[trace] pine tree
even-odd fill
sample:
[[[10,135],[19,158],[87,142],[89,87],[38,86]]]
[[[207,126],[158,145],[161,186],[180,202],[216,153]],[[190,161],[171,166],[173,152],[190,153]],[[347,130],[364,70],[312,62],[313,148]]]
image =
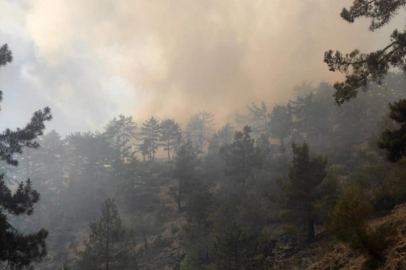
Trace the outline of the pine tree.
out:
[[[61,192],[66,183],[64,175],[66,163],[66,158],[65,154],[67,150],[66,141],[61,139],[61,137],[54,129],[41,138],[41,145],[37,151],[31,152],[31,156],[25,156],[27,160],[31,160],[30,169],[25,168],[26,172],[35,183],[39,192],[48,199],[46,201],[42,201],[41,204],[46,204],[50,206],[55,207],[59,204]]]
[[[159,121],[153,117],[149,118],[151,119],[146,120],[141,128],[141,130],[140,134],[143,140],[147,140],[148,141],[149,155],[150,161],[154,162],[155,158],[156,150],[158,149],[159,145],[158,140],[159,142],[160,134],[160,128]]]
[[[220,147],[220,156],[224,161],[226,165],[226,173],[230,176],[235,177],[233,178],[244,187],[249,177],[252,176],[253,168],[260,166],[260,160],[259,149],[254,146],[255,141],[251,138],[250,134],[252,131],[249,126],[245,126],[243,130],[236,132],[233,142],[224,146]]]
[[[311,93],[303,97],[297,97],[295,101],[291,101],[289,105],[290,105],[290,111],[295,119],[293,126],[295,131],[305,138],[308,139],[315,134],[314,126],[313,125],[315,117],[314,106],[314,92],[309,92]]]
[[[382,149],[386,150],[387,157],[389,161],[395,162],[406,156],[406,104],[406,100],[403,99],[390,105],[390,113],[389,117],[399,125],[398,129],[392,130],[386,129],[382,134],[381,140],[378,142],[378,146]]]
[[[259,137],[261,134],[265,134],[265,138],[269,138],[269,131],[268,126],[269,120],[268,113],[268,109],[265,103],[263,101],[259,107],[257,104],[253,103],[252,104],[247,106],[248,110],[248,114],[244,115],[237,115],[236,118],[236,122],[243,125],[247,125],[251,126],[254,134],[255,138]]]
[[[136,136],[136,125],[133,121],[131,116],[127,117],[119,114],[119,117],[114,119],[107,124],[105,133],[102,135],[105,139],[111,150],[109,153],[109,158],[107,161],[111,167],[112,171],[113,179],[115,179],[116,192],[118,192],[125,189],[127,182],[133,180],[127,178],[131,174],[130,170],[132,170],[137,162],[135,151],[133,148],[132,141]]]
[[[214,119],[214,115],[206,111],[202,111],[191,116],[189,122],[187,126],[187,134],[188,138],[195,146],[198,152],[203,152],[205,147],[206,142],[207,142],[213,133]]]
[[[131,140],[137,136],[135,132],[137,127],[133,121],[131,116],[127,117],[120,115],[109,122],[105,129],[104,137],[110,145],[114,152],[116,162],[123,162],[132,157],[133,154],[132,149]]]
[[[218,136],[219,146],[222,146],[232,142],[235,132],[235,130],[231,124],[229,123],[227,123],[217,132]]]
[[[203,266],[209,264],[211,260],[210,248],[211,228],[210,212],[212,212],[212,208],[214,201],[213,195],[210,192],[207,187],[203,185],[200,185],[193,190],[185,208],[186,211],[187,223],[182,226],[181,237],[180,236],[182,246],[187,252],[187,257],[182,262],[183,268],[187,265],[195,268],[191,269],[207,269]]]
[[[172,119],[166,119],[161,122],[159,127],[161,144],[167,152],[168,158],[168,162],[170,159],[170,152],[175,149],[175,148],[177,144],[177,140],[181,133],[180,125],[177,123]]]
[[[314,227],[315,219],[315,204],[322,198],[317,189],[326,176],[326,170],[327,160],[321,156],[310,159],[308,146],[305,142],[302,146],[298,146],[292,143],[293,157],[289,173],[289,182],[284,188],[285,194],[287,197],[287,207],[293,214],[303,222],[307,230],[307,236],[308,240],[312,240],[315,236],[315,231]]]
[[[338,82],[333,85],[336,89],[335,98],[337,103],[341,104],[351,99],[356,97],[357,93],[360,88],[367,89],[371,82],[381,84],[384,77],[392,67],[398,68],[406,72],[405,64],[406,48],[406,31],[400,32],[396,30],[392,33],[390,43],[384,48],[374,52],[368,53],[361,53],[357,50],[345,55],[338,51],[334,52],[330,50],[326,52],[324,61],[328,66],[331,72],[338,71],[346,74],[346,80],[343,82]],[[372,1],[358,0],[354,0],[353,5],[348,9],[344,8],[340,16],[349,23],[355,22],[355,20],[364,17],[371,20],[369,31],[374,31],[379,29],[388,24],[398,11],[406,6],[406,0],[376,0]]]
[[[67,172],[69,176],[69,187],[75,194],[72,198],[68,197],[69,201],[68,206],[72,207],[76,217],[87,221],[96,218],[97,210],[106,197],[105,191],[102,188],[104,183],[111,183],[109,176],[111,175],[110,169],[107,165],[113,151],[102,134],[94,134],[89,132],[87,133],[78,133],[72,134],[67,137],[69,148],[68,156],[69,160]]]
[[[211,180],[213,180],[214,173],[215,174],[221,173],[221,169],[222,161],[219,154],[220,144],[220,139],[218,133],[214,133],[208,142],[208,146],[207,153],[203,158],[203,165],[206,179]]]
[[[334,96],[337,103],[341,104],[356,97],[359,89],[368,90],[372,82],[382,86],[385,77],[392,68],[401,69],[406,75],[406,30],[399,32],[396,28],[390,38],[390,43],[385,47],[372,53],[362,53],[357,49],[345,55],[338,51],[334,52],[331,50],[325,52],[324,62],[328,65],[330,71],[338,71],[347,75],[345,82],[338,82],[333,85],[336,90]],[[388,24],[398,11],[406,6],[406,0],[376,0],[372,1],[358,0],[354,0],[353,5],[348,9],[344,8],[341,13],[341,17],[348,22],[353,23],[356,19],[364,17],[372,20],[368,30],[374,31],[379,29]],[[404,127],[400,127],[397,131],[385,131],[382,135],[382,140],[380,147],[387,150],[389,161],[398,161],[402,156],[401,152],[404,151],[404,138],[406,134]],[[390,106],[392,119],[399,123],[399,116],[393,117],[395,115],[406,110],[406,101],[402,99],[397,103]]]
[[[151,143],[150,143],[149,139],[145,138],[142,143],[138,145],[138,148],[141,153],[141,154],[143,158],[143,162],[145,162],[145,158],[147,155],[150,159],[153,157],[149,156],[150,152]]]
[[[88,270],[95,270],[99,269],[112,270],[118,269],[116,270],[134,269],[134,259],[131,253],[131,243],[128,238],[127,232],[122,224],[121,219],[116,206],[113,200],[107,199],[103,204],[101,217],[97,220],[90,223],[90,233],[88,238],[84,242],[85,249],[77,252],[79,258],[77,265],[79,269]]]
[[[199,162],[199,161],[193,147],[192,143],[189,141],[180,146],[176,154],[175,161],[175,168],[173,174],[173,176],[177,179],[179,183],[178,188],[177,201],[178,207],[178,211],[181,212],[182,210],[181,202],[184,194],[188,192],[193,181],[196,177],[196,168]]]
[[[186,213],[189,221],[197,224],[199,228],[203,227],[208,221],[209,216],[212,205],[214,201],[213,195],[210,192],[207,187],[202,185],[197,188],[192,192],[191,197],[186,207]]]
[[[35,233],[29,234],[24,234],[15,229],[8,220],[10,215],[19,216],[24,214],[31,215],[34,211],[33,205],[38,202],[40,196],[38,192],[32,189],[32,185],[29,178],[26,183],[21,182],[16,190],[13,192],[8,188],[4,180],[4,175],[0,175],[0,262],[6,264],[6,268],[17,270],[28,267],[34,262],[39,261],[45,257],[46,253],[46,240],[48,233],[44,228]],[[34,148],[38,148],[39,144],[33,140],[42,135],[45,128],[44,122],[51,120],[52,116],[50,110],[47,106],[44,110],[35,112],[33,117],[26,127],[13,131],[7,128],[0,136],[0,161],[4,161],[8,164],[17,166],[18,162],[15,154],[21,154],[23,147]],[[12,61],[12,54],[7,45],[3,45],[0,49],[0,67],[4,66]],[[2,100],[2,91],[0,91],[0,103]]]
[[[285,149],[284,144],[284,140],[289,137],[292,131],[292,127],[293,122],[292,115],[290,111],[289,107],[281,105],[275,105],[269,118],[269,130],[271,138],[279,139],[281,146],[282,151],[286,150]]]

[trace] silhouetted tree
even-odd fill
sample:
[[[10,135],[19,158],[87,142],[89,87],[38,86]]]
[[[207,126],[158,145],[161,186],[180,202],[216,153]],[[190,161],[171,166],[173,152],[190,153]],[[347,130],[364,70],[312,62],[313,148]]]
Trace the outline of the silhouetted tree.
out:
[[[103,135],[97,134],[89,133],[77,133],[67,136],[69,147],[68,157],[69,161],[67,175],[69,175],[69,188],[75,195],[70,198],[68,205],[73,208],[76,218],[81,218],[87,221],[95,217],[97,210],[106,197],[105,190],[101,187],[106,187],[107,182],[110,187],[114,179],[109,178],[112,168],[108,166],[111,155],[113,151]]]
[[[242,125],[248,125],[252,128],[255,138],[259,137],[261,134],[265,134],[265,138],[269,138],[269,133],[268,124],[269,120],[268,113],[268,109],[265,103],[263,101],[259,107],[257,104],[253,103],[247,106],[248,110],[248,114],[242,115],[237,114],[236,118],[236,122]]]
[[[142,143],[138,145],[138,148],[141,153],[141,154],[143,158],[143,162],[145,162],[145,157],[148,155],[150,159],[153,158],[149,156],[150,152],[149,150],[151,146],[151,144],[149,140],[150,139],[144,139]]]
[[[155,158],[155,153],[159,146],[158,142],[160,137],[160,128],[159,121],[153,117],[149,118],[151,119],[146,120],[141,128],[140,134],[143,140],[147,140],[148,144],[150,161],[154,162]]]
[[[406,72],[405,64],[406,48],[406,32],[400,32],[396,29],[391,36],[391,42],[383,49],[370,53],[362,53],[358,50],[355,50],[349,54],[344,55],[338,51],[334,52],[331,50],[326,52],[324,61],[332,72],[337,70],[346,74],[346,81],[333,84],[336,89],[335,98],[338,103],[342,103],[356,97],[358,89],[362,87],[365,90],[371,82],[381,84],[384,77],[392,66],[398,68]],[[354,0],[353,5],[348,9],[344,8],[341,14],[341,17],[352,24],[356,19],[364,17],[371,19],[370,31],[375,31],[388,24],[401,8],[406,6],[406,1],[390,0],[376,0],[372,1],[358,0]]]
[[[189,141],[180,146],[176,154],[175,161],[175,168],[173,174],[173,176],[177,179],[179,183],[178,188],[177,201],[178,207],[178,211],[182,211],[181,203],[183,195],[187,192],[190,187],[191,183],[196,177],[196,168],[199,161],[193,147],[192,143]]]
[[[255,166],[259,166],[260,163],[259,156],[260,158],[259,151],[254,145],[255,141],[251,138],[250,134],[252,131],[249,126],[245,126],[242,131],[236,131],[233,142],[221,147],[220,152],[220,156],[224,161],[226,165],[226,173],[230,176],[234,177],[236,181],[245,186],[248,178],[252,175],[252,171]]]
[[[287,197],[287,206],[295,217],[301,219],[307,228],[307,236],[308,240],[312,240],[315,235],[314,222],[315,224],[315,204],[320,200],[321,196],[318,191],[318,187],[326,176],[326,171],[327,159],[320,157],[310,158],[308,145],[305,143],[301,146],[292,143],[293,157],[289,173],[289,182],[284,188],[285,194]]]
[[[169,161],[170,159],[170,152],[174,149],[176,148],[178,137],[180,136],[181,132],[180,125],[177,123],[172,119],[166,119],[166,120],[161,121],[159,130],[160,132],[160,140],[163,147],[164,145],[164,150],[167,151],[168,159]]]
[[[114,162],[121,162],[125,161],[133,156],[133,151],[131,141],[133,139],[136,137],[136,130],[137,126],[133,121],[131,116],[127,117],[120,115],[116,118],[115,118],[108,123],[105,129],[105,133],[103,134],[110,146],[114,151]]]
[[[381,140],[378,144],[379,147],[386,150],[388,160],[395,162],[406,156],[406,100],[403,99],[390,105],[390,113],[389,117],[396,122],[399,126],[399,128],[394,130],[385,130],[382,134]]]
[[[32,189],[32,185],[29,178],[25,183],[21,182],[13,193],[7,186],[4,180],[4,175],[0,174],[0,262],[5,263],[7,267],[17,270],[28,267],[34,262],[42,260],[46,254],[46,240],[48,233],[44,228],[35,233],[29,234],[24,234],[15,229],[9,221],[10,215],[19,216],[24,214],[31,215],[34,211],[33,205],[38,202],[40,196],[38,192]],[[18,162],[15,154],[22,154],[22,147],[34,148],[38,148],[39,144],[35,140],[38,136],[42,135],[45,128],[45,122],[52,119],[51,111],[48,107],[43,110],[35,112],[30,122],[24,128],[15,130],[6,129],[0,136],[0,161],[4,161],[8,164],[17,166]],[[0,67],[4,66],[12,61],[12,54],[7,45],[3,45],[0,49]],[[0,91],[0,103],[2,100],[2,91]]]
[[[330,50],[326,52],[324,61],[328,66],[331,71],[339,71],[346,74],[346,80],[343,82],[338,82],[334,84],[336,91],[334,95],[337,103],[341,104],[357,96],[357,92],[361,88],[366,91],[372,82],[381,85],[385,76],[389,71],[391,67],[398,68],[406,72],[406,66],[405,62],[406,52],[406,31],[400,32],[396,30],[392,33],[390,43],[382,49],[369,53],[361,53],[357,50],[345,55],[338,51],[334,52]],[[353,5],[348,9],[344,8],[341,14],[341,17],[352,24],[356,19],[364,17],[371,19],[370,32],[379,29],[390,22],[391,19],[396,15],[398,10],[406,6],[406,1],[390,0],[376,0],[372,1],[358,0],[354,0]],[[401,128],[396,131],[387,131],[383,134],[382,142],[379,146],[387,150],[388,154],[403,151],[403,149],[395,149],[402,146],[399,140],[393,140],[396,138],[405,137],[406,130]],[[392,111],[392,116],[402,111],[406,110],[406,102],[401,101],[394,105],[390,106]],[[388,158],[392,161],[398,160],[393,155],[389,154]],[[390,140],[394,144],[388,143]]]
[[[67,159],[66,155],[67,149],[66,141],[61,139],[61,136],[54,130],[45,135],[41,139],[41,146],[34,152],[29,152],[30,156],[23,155],[28,162],[29,159],[32,163],[27,166],[32,168],[23,168],[33,181],[37,189],[43,197],[39,205],[46,205],[49,207],[56,207],[60,204],[62,190],[67,183],[65,173],[67,165]]]
[[[219,146],[222,146],[232,142],[235,132],[235,130],[231,124],[230,123],[226,123],[217,133],[218,137]]]
[[[187,134],[188,138],[192,141],[199,152],[203,152],[205,144],[209,139],[213,133],[214,119],[214,115],[206,111],[202,111],[191,116],[187,126]]]
[[[293,121],[291,112],[289,108],[285,106],[281,105],[275,105],[269,118],[269,129],[271,138],[279,139],[281,146],[281,148],[284,152],[284,140],[288,138],[292,131],[292,123]]]
[[[133,170],[137,162],[132,140],[136,137],[136,125],[133,121],[131,116],[127,117],[120,115],[112,120],[108,123],[102,136],[104,137],[111,150],[108,153],[108,158],[105,162],[111,166],[112,179],[114,179],[114,184],[116,188],[116,193],[126,188],[126,182],[133,180],[128,177],[133,172],[128,172]]]

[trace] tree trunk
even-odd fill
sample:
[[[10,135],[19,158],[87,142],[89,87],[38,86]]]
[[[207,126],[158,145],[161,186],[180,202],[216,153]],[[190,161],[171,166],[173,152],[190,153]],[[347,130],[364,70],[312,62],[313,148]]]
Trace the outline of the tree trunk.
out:
[[[106,266],[106,270],[109,270],[109,228],[107,232],[106,243],[106,264],[105,262]],[[108,221],[109,223],[109,220]]]
[[[280,138],[281,148],[280,148],[282,153],[285,153],[285,149],[286,151],[284,144],[284,138],[282,138],[284,137]]]
[[[179,184],[178,195],[177,200],[178,208],[178,212],[182,212],[181,201],[181,182],[179,179]]]
[[[167,150],[168,156],[168,161],[170,161],[170,143],[168,138]]]
[[[308,241],[312,241],[315,237],[315,233],[314,222],[312,218],[311,217],[308,221],[307,234]]]
[[[144,243],[144,247],[147,253],[148,249],[148,243],[145,232],[145,229],[143,229],[143,233]]]

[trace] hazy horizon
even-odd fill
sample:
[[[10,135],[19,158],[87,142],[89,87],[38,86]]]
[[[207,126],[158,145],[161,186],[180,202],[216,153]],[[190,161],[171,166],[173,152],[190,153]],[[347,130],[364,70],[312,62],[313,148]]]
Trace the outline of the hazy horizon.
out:
[[[47,131],[54,129],[64,135],[74,131],[102,130],[105,124],[118,114],[131,115],[139,125],[152,115],[160,119],[174,118],[184,125],[190,115],[201,110],[206,110],[214,114],[218,125],[233,120],[236,112],[252,102],[265,101],[270,107],[276,103],[286,103],[292,96],[291,88],[305,81],[314,81],[314,86],[323,81],[331,83],[343,77],[339,74],[329,72],[323,61],[323,53],[329,49],[338,49],[347,53],[356,48],[368,52],[380,48],[386,44],[393,29],[404,27],[402,15],[397,17],[380,31],[368,32],[368,22],[363,20],[350,24],[341,19],[339,15],[341,9],[350,5],[352,1],[294,0],[244,1],[177,1],[172,3],[165,1],[80,1],[54,0],[14,1],[2,0],[0,4],[0,42],[9,44],[15,61],[0,71],[0,87],[4,92],[3,112],[14,117],[3,117],[0,127],[16,127],[25,124],[35,110],[48,106],[53,110],[54,120],[48,126]]]

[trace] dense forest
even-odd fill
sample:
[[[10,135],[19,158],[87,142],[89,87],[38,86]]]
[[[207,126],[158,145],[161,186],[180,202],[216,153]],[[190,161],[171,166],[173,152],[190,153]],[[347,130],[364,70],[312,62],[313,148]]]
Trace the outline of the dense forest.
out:
[[[46,122],[53,120],[49,107],[36,112],[25,127],[14,130],[7,129],[0,136],[0,269],[85,270],[108,269],[239,270],[323,269],[353,269],[341,261],[323,262],[325,258],[342,249],[361,259],[364,269],[373,269],[385,266],[391,248],[403,237],[406,230],[400,223],[371,222],[387,215],[406,202],[405,134],[406,78],[403,72],[398,72],[390,67],[404,68],[405,33],[394,32],[390,46],[377,52],[366,54],[355,51],[347,55],[330,51],[325,53],[325,61],[331,70],[346,73],[346,81],[332,85],[324,82],[317,85],[308,80],[291,89],[292,97],[286,104],[251,103],[229,123],[219,125],[214,114],[205,110],[193,112],[185,123],[172,119],[162,119],[152,116],[141,123],[135,122],[132,116],[120,115],[106,122],[104,129],[94,132],[73,132],[67,136],[61,136],[57,130],[45,131]],[[377,29],[389,21],[398,9],[406,5],[405,1],[370,1],[356,0],[351,8],[343,11],[342,17],[351,23],[358,17],[372,18],[371,30]],[[13,59],[13,54],[5,44],[0,50],[1,72]],[[405,269],[404,257],[394,269]]]

